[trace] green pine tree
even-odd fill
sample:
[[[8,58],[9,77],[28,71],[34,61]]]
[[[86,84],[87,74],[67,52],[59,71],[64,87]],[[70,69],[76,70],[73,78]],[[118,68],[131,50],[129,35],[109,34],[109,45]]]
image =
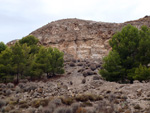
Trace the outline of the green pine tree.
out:
[[[2,42],[0,42],[0,53],[6,49],[8,47]]]
[[[130,80],[131,84],[132,83],[134,79],[138,79],[138,77],[135,77],[135,73],[140,65],[141,64],[147,66],[150,62],[150,30],[148,27],[144,26],[141,27],[141,30],[139,30],[131,25],[126,25],[121,31],[121,32],[116,33],[109,42],[112,49],[111,53],[105,58],[104,59],[103,69],[101,69],[99,73],[105,78],[110,81],[119,81],[125,82],[126,80]],[[114,59],[114,62],[118,62],[118,59],[120,63],[111,65],[110,62],[112,60]],[[115,67],[122,67],[117,71]],[[121,74],[117,73],[118,71],[120,72],[121,70]],[[109,77],[108,79],[107,74],[108,73],[109,73]],[[113,54],[118,54],[118,56],[116,55],[110,55]],[[114,74],[117,77],[115,78],[114,79]],[[112,66],[115,66],[113,69]],[[107,73],[103,73],[106,72],[108,72]],[[107,68],[106,66],[107,64]]]

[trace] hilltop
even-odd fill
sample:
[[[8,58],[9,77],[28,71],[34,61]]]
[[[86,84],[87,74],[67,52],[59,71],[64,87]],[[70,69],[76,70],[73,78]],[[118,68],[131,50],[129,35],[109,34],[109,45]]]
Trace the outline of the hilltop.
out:
[[[115,23],[99,22],[86,20],[76,19],[77,18],[71,19],[64,19],[56,21],[54,21],[30,33],[30,35],[33,35],[39,39],[41,44],[45,46],[49,46],[56,47],[64,52],[67,57],[72,57],[76,59],[101,59],[106,55],[107,55],[110,49],[108,42],[111,38],[115,32],[120,31],[125,25],[130,24],[139,28],[143,25],[148,25],[146,26],[150,27],[150,17],[148,16],[143,17],[145,18],[141,18],[137,20],[125,22],[126,23]],[[13,42],[8,43],[8,45],[14,44],[13,43]]]

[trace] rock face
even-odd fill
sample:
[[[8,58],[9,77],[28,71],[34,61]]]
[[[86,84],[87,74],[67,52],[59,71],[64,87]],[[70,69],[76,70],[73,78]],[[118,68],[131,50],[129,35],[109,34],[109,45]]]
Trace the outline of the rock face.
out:
[[[110,47],[108,45],[108,41],[117,29],[118,28],[118,24],[112,23],[104,23],[100,22],[88,21],[76,19],[64,19],[66,20],[62,20],[56,21],[46,25],[39,29],[31,33],[31,35],[33,35],[37,37],[40,41],[42,45],[56,47],[68,54],[73,55],[73,57],[78,59],[93,58],[102,58],[107,52]]]
[[[45,46],[50,46],[55,47],[63,51],[68,58],[68,55],[73,57],[76,59],[101,59],[106,55],[107,55],[110,49],[111,49],[108,43],[109,40],[115,32],[120,31],[122,27],[128,24],[130,24],[135,26],[138,28],[139,28],[143,25],[148,25],[146,26],[150,27],[150,18],[149,16],[145,16],[145,17],[138,20],[125,22],[126,23],[108,23],[91,21],[76,19],[65,19],[52,22],[36,30],[29,34],[35,36],[39,39],[41,44]]]

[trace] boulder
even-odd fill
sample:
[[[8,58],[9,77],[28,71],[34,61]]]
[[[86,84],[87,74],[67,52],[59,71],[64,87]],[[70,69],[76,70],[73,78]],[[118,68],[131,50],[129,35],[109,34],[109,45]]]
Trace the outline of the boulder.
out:
[[[92,64],[91,63],[90,68],[92,71],[96,70],[97,66],[96,64]]]

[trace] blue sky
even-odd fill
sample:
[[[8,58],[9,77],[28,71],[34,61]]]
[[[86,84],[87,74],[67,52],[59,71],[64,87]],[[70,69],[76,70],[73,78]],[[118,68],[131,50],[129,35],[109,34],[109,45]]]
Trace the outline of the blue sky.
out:
[[[146,15],[150,15],[150,9],[149,5],[150,1],[148,0],[0,0],[0,41],[2,41],[5,43],[15,39],[20,39],[40,27],[41,27],[46,24],[56,20],[68,18],[77,18],[81,19],[98,21],[111,22],[121,23],[126,21],[138,19],[145,16]]]

